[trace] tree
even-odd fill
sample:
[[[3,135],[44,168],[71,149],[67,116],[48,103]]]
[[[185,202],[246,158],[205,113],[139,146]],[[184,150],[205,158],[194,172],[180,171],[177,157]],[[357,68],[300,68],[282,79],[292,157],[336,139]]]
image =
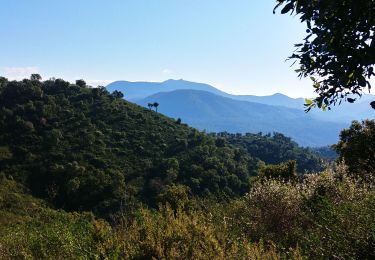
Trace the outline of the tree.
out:
[[[316,106],[324,109],[333,105],[340,104],[343,99],[351,103],[361,96],[366,89],[371,90],[370,78],[374,76],[375,52],[375,0],[329,0],[321,1],[299,0],[278,0],[275,9],[282,7],[281,14],[294,13],[300,16],[301,22],[307,25],[307,35],[302,43],[294,45],[298,48],[290,58],[299,62],[300,68],[296,70],[300,77],[310,77],[318,97],[313,100],[306,100],[307,111]],[[375,110],[375,100],[370,104]]]
[[[159,103],[155,102],[154,101],[153,105],[155,108],[156,112],[158,112],[158,109]]]
[[[151,110],[153,106],[153,104],[152,103],[148,103],[148,108]]]
[[[353,121],[351,126],[347,129],[342,130],[339,143],[335,147],[339,155],[339,160],[344,160],[346,165],[349,167],[349,171],[353,173],[366,174],[374,174],[375,170],[375,120],[366,120],[361,122]]]
[[[42,78],[40,74],[31,74],[30,79],[30,80],[34,81],[38,81],[42,80]]]
[[[120,91],[114,90],[116,91],[113,91],[111,95],[116,98],[122,99],[124,96],[124,94]]]
[[[85,87],[86,86],[86,82],[84,80],[80,79],[81,80],[76,80],[76,85],[80,87]]]

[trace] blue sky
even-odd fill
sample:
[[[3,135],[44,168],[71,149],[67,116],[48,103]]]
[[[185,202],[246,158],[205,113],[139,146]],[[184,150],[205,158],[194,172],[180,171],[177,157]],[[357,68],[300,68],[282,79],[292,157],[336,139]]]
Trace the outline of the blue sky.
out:
[[[0,44],[0,75],[13,79],[28,77],[29,73],[39,72],[44,78],[60,77],[71,81],[82,78],[93,85],[104,84],[116,80],[145,81],[161,81],[172,78],[208,83],[230,93],[264,95],[280,92],[293,97],[312,96],[312,88],[309,80],[299,80],[290,62],[284,62],[294,49],[293,44],[300,42],[305,33],[305,28],[296,17],[271,13],[276,1],[272,0],[255,1],[251,0],[79,0],[0,0],[1,5],[0,26],[1,37]]]

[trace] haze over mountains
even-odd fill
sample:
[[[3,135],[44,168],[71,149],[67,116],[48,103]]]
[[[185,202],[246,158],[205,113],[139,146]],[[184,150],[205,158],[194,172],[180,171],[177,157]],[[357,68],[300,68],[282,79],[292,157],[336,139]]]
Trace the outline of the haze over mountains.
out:
[[[323,146],[333,144],[337,142],[341,130],[349,125],[352,120],[358,120],[375,117],[375,113],[370,109],[369,102],[375,99],[373,95],[366,95],[354,104],[344,104],[327,111],[314,110],[306,114],[303,109],[304,99],[300,98],[295,99],[279,93],[268,96],[240,95],[232,95],[219,90],[207,84],[198,83],[181,80],[169,80],[162,82],[140,82],[118,81],[108,84],[107,89],[111,92],[117,90],[123,92],[125,99],[146,107],[148,103],[159,102],[158,112],[174,118],[180,118],[186,123],[201,130],[212,132],[226,131],[234,133],[279,132],[291,137],[302,146]]]

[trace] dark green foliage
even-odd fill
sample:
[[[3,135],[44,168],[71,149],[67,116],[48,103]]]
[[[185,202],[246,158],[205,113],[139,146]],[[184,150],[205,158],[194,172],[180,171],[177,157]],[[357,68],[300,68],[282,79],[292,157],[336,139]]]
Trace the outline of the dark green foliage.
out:
[[[190,192],[185,185],[171,185],[166,187],[165,187],[163,191],[159,194],[157,198],[157,202],[163,204],[168,204],[170,205],[172,209],[183,208],[189,203],[189,198]]]
[[[344,160],[348,167],[351,173],[356,174],[369,174],[373,175],[375,171],[375,120],[366,120],[361,122],[353,121],[351,126],[347,129],[343,130],[340,135],[340,141],[335,147],[339,155],[339,160]]]
[[[265,179],[263,178],[270,179],[275,179],[285,181],[296,181],[298,177],[296,169],[297,168],[296,163],[296,161],[289,161],[276,165],[267,165],[260,168],[260,172],[259,177]]]
[[[279,133],[269,134],[263,135],[262,133],[256,134],[248,133],[244,135],[240,134],[232,134],[224,132],[224,133],[217,133],[218,139],[223,138],[230,144],[244,149],[253,157],[258,158],[268,164],[278,164],[290,160],[295,160],[297,163],[297,168],[300,173],[309,172],[317,172],[322,170],[322,157],[309,148],[303,148],[289,138]]]
[[[80,79],[81,80],[76,80],[76,83],[75,84],[80,87],[85,87],[86,86],[86,82],[84,80]]]
[[[31,74],[30,79],[35,81],[39,81],[43,79],[42,78],[40,74]]]
[[[155,205],[155,198],[170,184],[180,184],[189,187],[194,194],[199,196],[210,194],[220,197],[241,195],[249,190],[249,176],[255,174],[257,161],[245,153],[239,156],[237,150],[224,144],[217,145],[214,138],[198,131],[180,124],[176,124],[174,120],[122,100],[120,93],[109,94],[103,87],[89,88],[80,80],[77,85],[59,79],[43,81],[26,80],[8,82],[2,78],[0,90],[0,170],[26,184],[38,196],[49,199],[54,205],[69,210],[89,210],[106,215],[118,209],[138,205],[142,202]]]
[[[356,99],[350,94],[361,95],[365,89],[371,90],[370,78],[374,76],[375,52],[375,0],[347,0],[343,1],[329,0],[322,1],[298,0],[277,0],[277,7],[282,6],[281,13],[297,14],[302,22],[307,24],[307,35],[302,44],[296,44],[297,50],[291,57],[300,63],[300,67],[297,71],[300,77],[306,77],[310,76],[314,83],[315,92],[319,94],[315,101],[306,101],[308,110],[317,105],[322,108],[333,105],[344,98],[352,104]]]
[[[337,152],[336,152],[334,147],[332,146],[326,146],[322,147],[312,148],[312,150],[318,154],[323,158],[329,162],[332,162],[336,160],[338,156]]]

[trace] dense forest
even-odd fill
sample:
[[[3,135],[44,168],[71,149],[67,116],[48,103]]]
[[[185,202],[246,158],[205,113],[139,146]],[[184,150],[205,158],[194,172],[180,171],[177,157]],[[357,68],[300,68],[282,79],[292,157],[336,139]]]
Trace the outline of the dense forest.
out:
[[[373,174],[372,154],[368,145],[373,143],[375,132],[373,121],[355,122],[351,128],[342,132],[341,140],[335,147],[343,164],[326,164],[322,154],[299,146],[289,138],[279,134],[206,134],[156,112],[125,101],[121,92],[109,93],[104,87],[90,88],[82,79],[72,83],[59,79],[42,80],[38,75],[32,75],[31,79],[12,81],[0,77],[0,258],[54,258],[61,259],[72,258],[179,259],[236,258],[262,259],[293,258],[375,258],[375,196]],[[358,151],[370,150],[364,155]]]
[[[2,78],[0,92],[1,122],[0,126],[1,172],[28,186],[35,195],[50,200],[55,206],[70,210],[89,210],[99,214],[110,214],[122,207],[144,203],[150,206],[155,206],[159,195],[167,190],[170,185],[180,184],[191,194],[199,196],[214,196],[218,198],[240,196],[249,191],[251,177],[256,175],[263,162],[275,164],[288,160],[296,160],[300,173],[321,169],[319,156],[307,150],[299,147],[289,139],[279,134],[272,136],[246,135],[240,139],[221,133],[216,136],[203,133],[153,111],[148,110],[123,100],[120,92],[109,93],[103,88],[90,88],[82,81],[77,81],[75,85],[59,79],[46,81],[32,80],[24,80],[20,82],[11,82]]]
[[[316,148],[313,149],[301,147],[295,142],[291,138],[287,137],[280,133],[267,134],[257,133],[259,134],[246,133],[245,135],[239,134],[231,134],[225,132],[210,134],[214,136],[225,139],[231,145],[245,149],[250,155],[268,164],[278,164],[290,160],[296,160],[298,171],[302,174],[305,172],[317,172],[322,170],[324,162],[328,162],[332,158],[332,154],[320,153],[321,150],[330,149],[326,147]]]

